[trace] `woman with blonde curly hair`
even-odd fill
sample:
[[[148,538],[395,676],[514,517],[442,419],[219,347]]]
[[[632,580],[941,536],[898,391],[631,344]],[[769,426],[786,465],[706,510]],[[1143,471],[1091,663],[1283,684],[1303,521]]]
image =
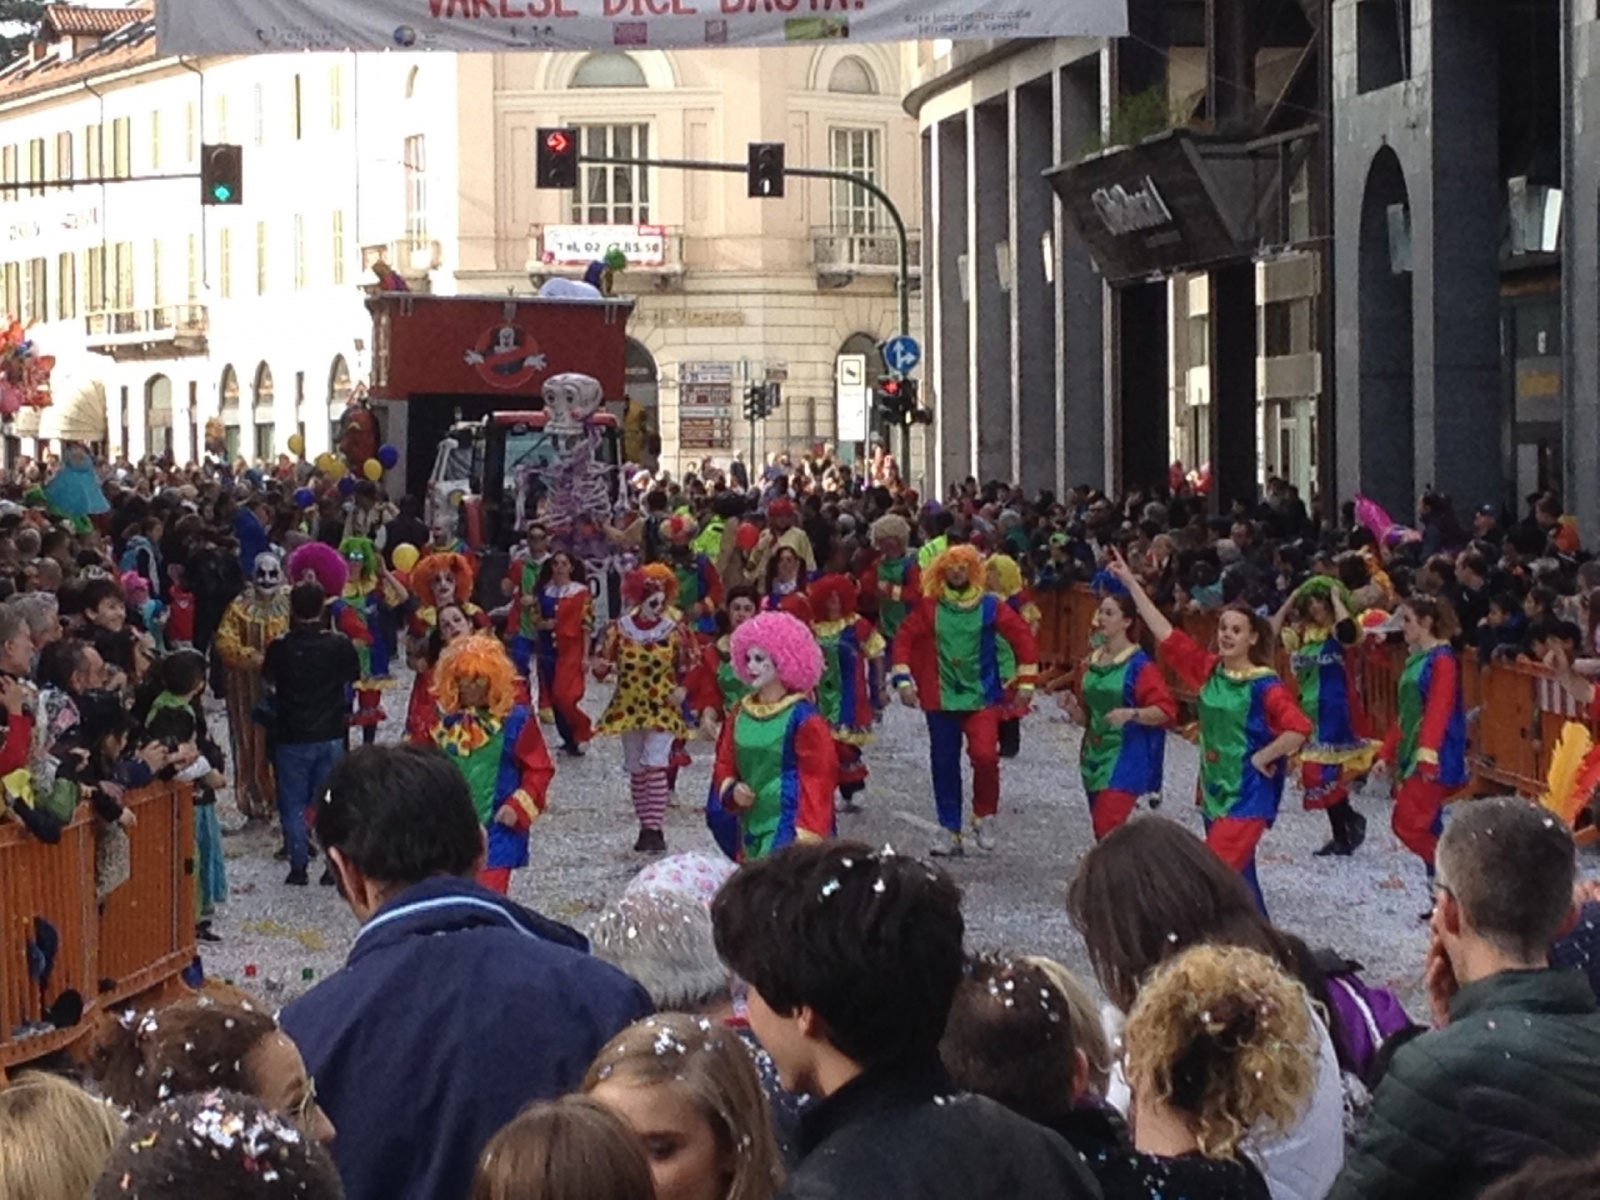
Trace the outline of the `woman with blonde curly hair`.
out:
[[[64,1079],[42,1073],[26,1073],[0,1090],[0,1197],[25,1197],[29,1200],[82,1200],[89,1195],[123,1132],[123,1122],[111,1106]]]
[[[1132,1100],[1133,1137],[1153,1193],[1166,1192],[1193,1200],[1269,1200],[1267,1183],[1246,1152],[1246,1138],[1285,1133],[1296,1124],[1313,1091],[1317,1074],[1316,1037],[1305,990],[1264,954],[1238,947],[1205,945],[1194,947],[1161,966],[1144,986],[1128,1020],[1124,1041]]]
[[[433,677],[439,711],[430,738],[462,771],[471,792],[479,820],[487,829],[487,856],[478,882],[502,894],[508,893],[511,871],[528,865],[529,830],[544,811],[554,768],[532,707],[517,702],[517,679],[513,665],[500,641],[488,635],[472,635],[453,642],[441,655]]]
[[[622,1117],[639,1139],[652,1173],[657,1200],[773,1200],[781,1180],[782,1168],[758,1074],[742,1039],[733,1031],[704,1017],[665,1013],[639,1022],[618,1034],[598,1053],[581,1086],[590,1098]]]

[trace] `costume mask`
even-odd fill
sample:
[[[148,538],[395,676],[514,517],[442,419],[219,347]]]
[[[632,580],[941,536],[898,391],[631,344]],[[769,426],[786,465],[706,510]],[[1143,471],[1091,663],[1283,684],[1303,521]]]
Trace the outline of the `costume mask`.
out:
[[[254,586],[258,591],[271,593],[281,589],[284,583],[283,566],[277,556],[269,553],[263,553],[257,556],[253,578]]]
[[[768,652],[760,646],[750,648],[746,656],[746,665],[751,688],[757,691],[778,678],[777,666]]]
[[[436,608],[441,607],[454,601],[456,597],[456,583],[453,575],[448,572],[439,572],[432,581],[432,592]]]
[[[446,515],[436,518],[431,530],[434,543],[441,546],[450,544],[454,541],[456,524],[455,515]]]

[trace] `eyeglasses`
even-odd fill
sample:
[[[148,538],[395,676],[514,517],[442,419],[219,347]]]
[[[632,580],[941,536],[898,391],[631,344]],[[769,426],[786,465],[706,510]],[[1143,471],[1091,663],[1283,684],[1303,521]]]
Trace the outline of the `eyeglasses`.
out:
[[[308,1076],[304,1093],[291,1115],[302,1132],[308,1135],[313,1133],[318,1111],[316,1082],[313,1077]]]

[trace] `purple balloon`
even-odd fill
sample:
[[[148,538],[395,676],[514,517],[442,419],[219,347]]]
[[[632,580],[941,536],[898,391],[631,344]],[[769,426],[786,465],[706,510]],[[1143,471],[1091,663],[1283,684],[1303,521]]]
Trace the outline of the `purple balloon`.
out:
[[[339,479],[337,486],[341,495],[347,496],[352,495],[356,488],[356,482],[353,476],[346,474]]]
[[[393,445],[385,444],[378,449],[376,457],[380,463],[386,470],[395,468],[399,460],[399,451]]]
[[[296,506],[300,508],[309,508],[315,504],[316,496],[312,489],[305,486],[296,490],[293,497]]]

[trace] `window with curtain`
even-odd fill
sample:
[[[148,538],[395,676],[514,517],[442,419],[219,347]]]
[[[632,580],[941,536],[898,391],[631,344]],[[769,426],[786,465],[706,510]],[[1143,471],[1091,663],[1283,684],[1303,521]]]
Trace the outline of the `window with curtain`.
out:
[[[573,75],[570,86],[574,88],[607,88],[648,87],[644,72],[637,62],[625,53],[617,52],[600,52],[591,54],[580,63]]]
[[[58,318],[63,321],[75,319],[78,315],[77,304],[77,266],[76,255],[71,252],[63,252],[58,257],[57,308]]]
[[[414,135],[404,140],[405,226],[407,239],[415,245],[428,241],[426,144],[424,135]]]
[[[48,300],[48,262],[44,257],[29,260],[24,277],[23,309],[29,322],[41,323],[50,320]]]
[[[579,188],[574,200],[573,215],[575,223],[603,225],[637,225],[650,223],[650,174],[646,167],[582,163],[580,169]],[[650,153],[650,126],[644,122],[612,125],[585,125],[578,129],[583,154],[592,157],[646,158]]]
[[[341,210],[332,213],[332,236],[331,247],[332,269],[332,281],[335,286],[343,286],[346,281],[346,258],[347,252],[345,236],[345,213]]]
[[[233,274],[232,231],[226,228],[219,230],[218,251],[218,294],[223,299],[233,298]]]
[[[875,183],[880,183],[880,130],[873,128],[834,128],[830,136],[830,168],[859,175]],[[879,232],[881,219],[877,201],[859,187],[843,181],[834,181],[831,186],[830,220],[832,229],[837,233],[853,235],[871,235]]]

